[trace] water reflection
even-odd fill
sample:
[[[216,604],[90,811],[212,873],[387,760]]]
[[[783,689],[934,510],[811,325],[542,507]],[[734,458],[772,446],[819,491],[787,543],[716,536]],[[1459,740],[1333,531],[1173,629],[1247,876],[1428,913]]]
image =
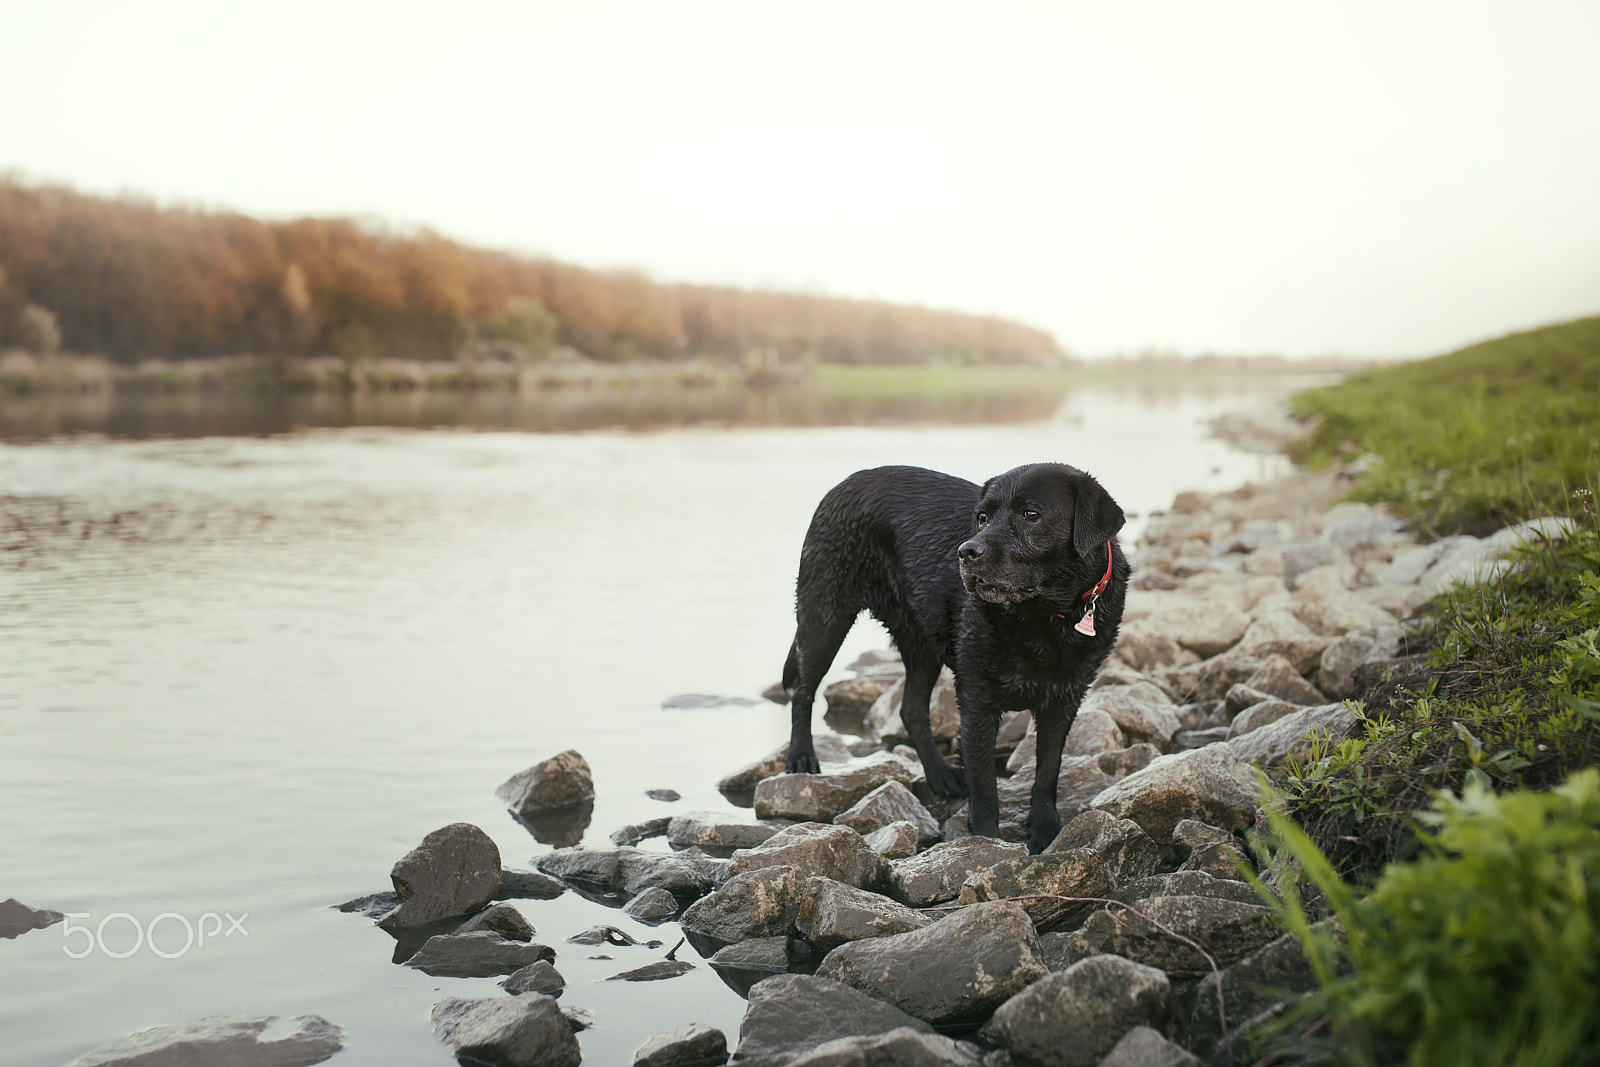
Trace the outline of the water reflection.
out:
[[[573,846],[579,844],[592,820],[595,803],[591,800],[559,808],[540,811],[511,811],[512,818],[526,829],[540,843],[556,848]]]

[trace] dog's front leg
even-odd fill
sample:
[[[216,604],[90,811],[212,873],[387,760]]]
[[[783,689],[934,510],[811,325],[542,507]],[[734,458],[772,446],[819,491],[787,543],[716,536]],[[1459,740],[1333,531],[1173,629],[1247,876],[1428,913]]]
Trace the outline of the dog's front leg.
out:
[[[1031,854],[1039,854],[1054,841],[1061,828],[1061,821],[1056,807],[1059,775],[1064,743],[1075,715],[1078,699],[1070,702],[1071,712],[1058,703],[1048,704],[1035,712],[1036,748],[1036,775],[1031,792],[1028,845]]]
[[[999,721],[998,702],[984,693],[962,686],[958,676],[957,693],[960,716],[960,754],[969,794],[968,823],[971,834],[999,838],[998,799],[994,766],[994,750]]]

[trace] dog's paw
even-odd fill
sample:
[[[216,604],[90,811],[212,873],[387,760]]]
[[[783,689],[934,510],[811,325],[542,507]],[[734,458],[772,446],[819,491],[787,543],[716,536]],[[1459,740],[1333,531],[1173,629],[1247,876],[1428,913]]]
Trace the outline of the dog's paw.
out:
[[[952,798],[964,795],[966,791],[963,778],[953,769],[946,764],[925,765],[924,770],[929,788],[938,796]]]
[[[1030,820],[1030,829],[1028,841],[1028,850],[1031,855],[1037,855],[1043,853],[1054,841],[1061,831],[1061,823],[1059,819],[1042,819],[1035,817]]]
[[[801,752],[795,752],[791,751],[787,757],[785,769],[786,773],[820,773],[820,764],[813,751]]]

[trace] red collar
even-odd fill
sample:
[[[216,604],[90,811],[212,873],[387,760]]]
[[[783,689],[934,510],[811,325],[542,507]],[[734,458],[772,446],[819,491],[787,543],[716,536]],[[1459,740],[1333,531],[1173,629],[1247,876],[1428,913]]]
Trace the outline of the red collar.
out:
[[[1107,543],[1108,557],[1108,565],[1104,575],[1097,584],[1083,594],[1082,599],[1088,600],[1097,597],[1108,587],[1112,574],[1114,557],[1111,543],[1109,539]]]
[[[1106,572],[1099,581],[1082,595],[1081,599],[1090,601],[1089,607],[1074,628],[1087,636],[1095,636],[1094,615],[1098,596],[1106,590],[1111,580],[1114,563],[1114,556],[1111,540],[1107,541],[1108,562]],[[1064,619],[1068,617],[1065,613],[1056,613],[1055,618]]]

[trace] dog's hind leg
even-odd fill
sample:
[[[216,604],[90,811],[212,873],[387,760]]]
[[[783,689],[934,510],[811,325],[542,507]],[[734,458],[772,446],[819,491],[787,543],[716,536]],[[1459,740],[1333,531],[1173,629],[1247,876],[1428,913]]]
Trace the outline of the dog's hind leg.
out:
[[[785,768],[787,773],[817,773],[820,769],[814,750],[811,729],[812,710],[817,689],[855,620],[855,615],[837,611],[814,613],[806,610],[802,601],[796,637],[790,654],[794,679],[791,687],[791,733]],[[785,676],[786,682],[791,672],[786,664]]]
[[[930,702],[942,665],[937,658],[926,652],[902,645],[902,654],[906,669],[900,714],[904,725],[921,761],[929,787],[938,795],[948,797],[959,796],[963,790],[961,779],[939,751],[931,731]]]

